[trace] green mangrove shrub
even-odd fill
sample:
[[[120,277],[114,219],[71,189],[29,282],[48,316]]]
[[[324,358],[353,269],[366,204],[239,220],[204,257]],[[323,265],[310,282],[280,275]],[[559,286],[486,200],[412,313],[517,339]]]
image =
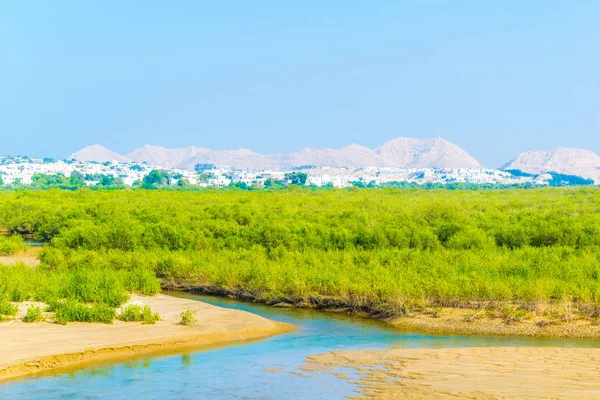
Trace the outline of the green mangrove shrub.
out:
[[[30,305],[27,310],[25,315],[23,319],[24,322],[28,323],[32,323],[42,321],[43,317],[42,313],[42,309],[38,306],[34,305]]]
[[[196,312],[192,310],[186,310],[180,313],[180,324],[183,325],[187,326],[195,324],[197,321]]]
[[[25,245],[23,240],[21,236],[16,235],[8,236],[4,236],[0,234],[0,256],[9,256],[22,251],[25,250]]]
[[[18,311],[18,307],[10,302],[5,298],[0,298],[0,316],[13,316],[17,315]]]
[[[87,304],[82,303],[69,299],[67,300],[55,301],[50,304],[47,311],[55,313],[54,320],[60,324],[66,324],[69,322],[97,322],[109,324],[113,322],[117,313],[114,308],[106,304],[99,303]]]
[[[212,290],[240,293],[268,303],[284,302],[322,306],[335,303],[356,310],[374,310],[383,315],[394,315],[418,307],[469,306],[503,302],[571,302],[588,308],[600,304],[600,194],[599,188],[569,189],[541,188],[529,190],[398,190],[394,189],[360,190],[201,191],[197,192],[145,191],[51,191],[0,193],[0,227],[18,233],[30,232],[45,243],[41,266],[34,269],[21,266],[0,269],[0,296],[12,301],[73,301],[87,306],[102,304],[114,310],[125,303],[129,291],[150,295],[160,292],[160,283],[169,287],[202,286]]]
[[[121,309],[120,313],[117,315],[117,319],[127,322],[141,322],[144,324],[154,324],[162,319],[159,314],[152,311],[151,307],[148,305],[144,305],[144,307],[134,304],[129,304]]]

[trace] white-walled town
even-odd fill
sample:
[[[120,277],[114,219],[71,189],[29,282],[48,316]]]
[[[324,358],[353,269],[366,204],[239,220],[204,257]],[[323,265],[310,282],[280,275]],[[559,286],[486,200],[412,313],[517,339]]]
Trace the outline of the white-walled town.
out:
[[[242,170],[231,166],[199,165],[193,170],[166,168],[159,165],[153,165],[148,163],[107,161],[103,163],[67,159],[63,160],[41,159],[17,156],[18,157],[0,157],[0,176],[5,185],[18,184],[31,185],[39,175],[61,175],[69,177],[78,172],[83,177],[86,186],[98,185],[102,176],[117,179],[125,185],[130,186],[141,184],[144,178],[153,170],[165,171],[170,178],[167,184],[176,185],[183,183],[207,187],[224,187],[234,184],[244,184],[250,187],[263,188],[271,182],[294,183],[289,178],[292,171],[301,172],[304,177],[301,184],[322,187],[378,186],[395,183],[434,184],[449,184],[453,183],[510,185],[527,184],[546,185],[552,177],[546,174],[536,176],[527,174],[522,175],[507,171],[482,168],[406,168],[374,167],[361,168],[307,167],[287,171],[267,170]]]

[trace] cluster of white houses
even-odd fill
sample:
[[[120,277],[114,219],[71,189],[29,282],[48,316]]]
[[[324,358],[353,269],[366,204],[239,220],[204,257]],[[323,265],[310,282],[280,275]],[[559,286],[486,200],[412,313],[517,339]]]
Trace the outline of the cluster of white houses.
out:
[[[179,169],[170,169],[144,163],[128,163],[110,162],[102,163],[67,160],[32,159],[24,157],[0,157],[0,175],[4,184],[18,183],[31,184],[34,174],[62,174],[69,177],[75,171],[89,177],[105,175],[121,179],[127,185],[132,185],[136,182],[140,181],[154,169],[165,170],[178,178],[172,180],[171,184],[176,184],[180,178],[194,185],[223,187],[231,184],[242,183],[256,187],[263,187],[267,181],[285,181],[288,171],[252,170],[240,170],[230,167],[214,167],[201,171],[194,171]],[[365,184],[379,185],[392,182],[431,183],[509,184],[533,182],[544,184],[543,180],[535,180],[531,177],[517,177],[505,171],[489,169],[445,169],[423,168],[414,169],[380,168],[373,167],[363,169],[331,168],[324,167],[301,170],[306,174],[306,185],[345,187],[361,182]],[[93,177],[85,181],[89,185],[98,184]]]
[[[85,181],[87,185],[94,185],[98,183],[97,177],[103,175],[121,179],[125,185],[132,185],[137,181],[141,181],[154,168],[146,164],[141,164],[109,162],[104,163],[88,162],[82,162],[71,160],[54,160],[32,159],[24,157],[0,157],[0,176],[5,184],[20,183],[26,185],[31,184],[34,176],[38,174],[52,175],[61,174],[68,177],[74,172],[78,172],[91,178]],[[175,174],[179,174],[184,178],[197,183],[197,174],[191,171],[179,170],[170,170]],[[177,183],[176,179],[173,183]]]

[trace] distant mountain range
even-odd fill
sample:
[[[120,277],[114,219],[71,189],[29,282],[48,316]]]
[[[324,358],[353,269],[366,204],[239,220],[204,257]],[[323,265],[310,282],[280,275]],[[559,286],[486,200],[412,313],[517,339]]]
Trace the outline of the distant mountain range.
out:
[[[297,168],[301,166],[361,168],[371,167],[424,168],[481,168],[479,162],[455,144],[440,137],[429,139],[419,139],[400,137],[385,143],[379,147],[372,149],[356,144],[351,144],[340,149],[318,148],[305,148],[299,151],[283,154],[260,154],[247,149],[227,150],[214,150],[194,146],[172,149],[158,146],[146,145],[126,155],[120,155],[100,145],[89,146],[71,155],[71,157],[83,161],[94,161],[98,162],[113,161],[125,162],[129,161],[142,162],[172,168],[193,169],[196,164],[213,164],[219,166],[234,166],[241,169],[272,169],[285,170]],[[521,153],[514,159],[504,165],[501,169],[515,169],[534,174],[542,174],[548,172],[576,175],[600,181],[600,156],[590,151],[582,149],[557,148],[553,150],[545,151],[538,150]]]
[[[98,145],[89,146],[71,155],[76,160],[101,162],[110,161],[128,161],[145,162],[171,168],[192,169],[197,164],[210,164],[232,166],[242,169],[273,169],[286,170],[308,165],[319,167],[338,167],[361,168],[367,167],[436,168],[478,168],[482,165],[465,151],[456,145],[439,137],[431,139],[417,139],[400,137],[392,140],[375,149],[371,149],[357,144],[352,144],[340,149],[318,148],[305,148],[299,151],[283,154],[260,154],[247,149],[227,150],[214,150],[192,146],[183,148],[171,149],[159,146],[145,145],[124,156]]]
[[[548,172],[556,172],[564,174],[576,175],[596,181],[600,181],[600,156],[588,150],[572,148],[555,148],[557,149],[547,151],[537,150],[525,152],[520,154],[513,160],[503,166],[502,169],[516,169],[533,174],[540,174]]]
[[[132,159],[120,155],[100,145],[96,144],[97,145],[88,146],[73,154],[69,157],[82,161],[89,161],[104,162],[109,161],[128,162]]]

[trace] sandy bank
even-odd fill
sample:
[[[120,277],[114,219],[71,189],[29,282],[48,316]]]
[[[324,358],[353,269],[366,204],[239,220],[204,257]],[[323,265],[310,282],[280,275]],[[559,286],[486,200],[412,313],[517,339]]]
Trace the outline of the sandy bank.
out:
[[[29,324],[19,321],[0,323],[0,381],[59,368],[100,361],[130,357],[175,349],[264,338],[294,330],[292,326],[267,319],[247,312],[217,307],[202,302],[163,295],[152,297],[132,296],[131,301],[150,305],[152,309],[160,314],[163,320],[153,325],[144,325],[137,323],[116,321],[112,324],[71,323],[65,326],[47,322]],[[191,326],[179,326],[180,313],[185,310],[196,310],[198,322]]]
[[[40,264],[38,257],[42,251],[42,246],[38,247],[28,246],[26,250],[13,255],[7,256],[0,256],[0,265],[13,265],[19,263],[23,263],[31,267],[34,267]]]
[[[399,328],[408,330],[440,334],[484,335],[565,338],[600,338],[600,321],[596,318],[587,319],[581,316],[568,321],[558,318],[540,314],[532,314],[527,319],[515,320],[485,316],[484,311],[476,311],[465,309],[459,309],[445,308],[438,317],[423,313],[395,319],[391,321],[393,325]],[[477,317],[483,314],[480,318],[472,318]]]
[[[485,348],[434,349],[397,349],[382,351],[340,351],[308,357],[306,365],[300,367],[306,371],[335,370],[337,375],[350,371],[358,374],[361,391],[366,397],[382,399],[396,399],[400,398],[423,399],[600,399],[600,348],[589,349],[579,348],[540,348],[532,347],[510,348]]]
[[[348,299],[329,297],[312,296],[308,298],[297,297],[293,298],[270,296],[265,298],[264,293],[250,291],[240,287],[229,288],[216,285],[180,280],[172,280],[162,279],[161,284],[163,290],[171,290],[233,298],[242,301],[251,301],[278,307],[306,308],[342,312],[350,312],[384,320],[401,329],[413,331],[446,334],[570,338],[600,338],[600,316],[590,306],[588,311],[584,312],[585,305],[569,304],[567,308],[564,303],[556,304],[540,302],[534,304],[522,303],[507,303],[492,310],[487,310],[483,307],[479,308],[464,308],[450,307],[438,309],[428,308],[411,310],[408,315],[393,318],[388,314],[381,314],[381,310],[367,307],[358,308],[348,303]],[[524,306],[526,310],[525,315],[520,315]],[[504,312],[504,307],[512,311]]]

